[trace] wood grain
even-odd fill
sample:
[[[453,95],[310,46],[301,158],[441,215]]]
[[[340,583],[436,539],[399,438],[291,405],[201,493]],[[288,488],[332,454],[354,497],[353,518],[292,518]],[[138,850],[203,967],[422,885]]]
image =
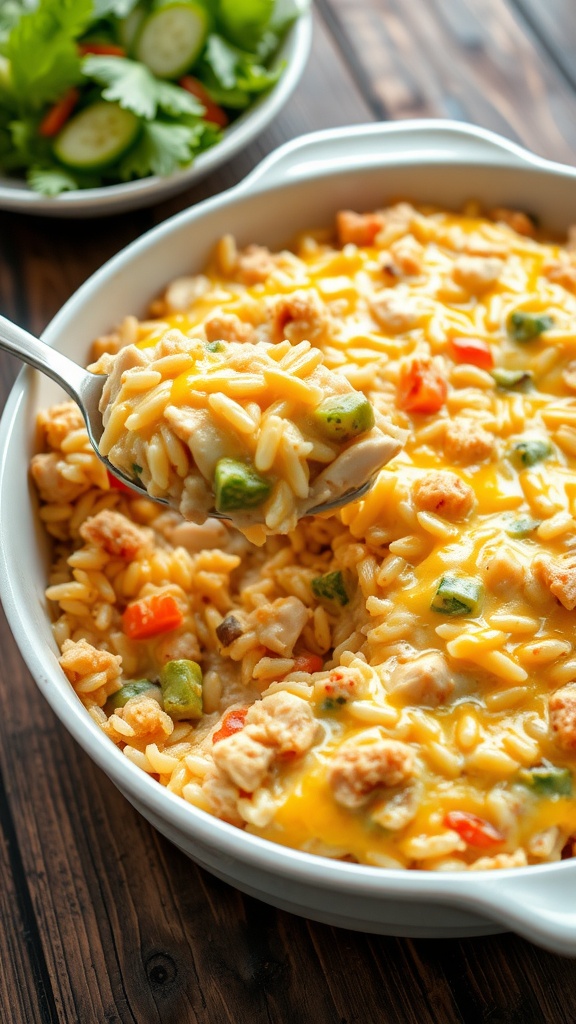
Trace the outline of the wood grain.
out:
[[[142,819],[80,749],[41,698],[20,657],[5,621],[0,618],[2,657],[0,699],[0,1019],[10,1024],[367,1024],[573,1024],[576,1020],[576,961],[553,956],[511,935],[469,940],[415,941],[359,934],[309,922],[245,897],[195,866]],[[0,213],[0,311],[38,333],[74,290],[110,256],[154,225],[189,205],[233,185],[278,144],[305,131],[381,118],[444,116],[466,119],[504,132],[550,157],[573,160],[576,152],[576,80],[569,58],[575,42],[571,0],[549,0],[545,9],[535,0],[316,0],[314,49],[303,80],[276,121],[259,139],[209,179],[153,209],[96,220],[54,221]],[[19,366],[0,355],[0,400],[3,404]]]
[[[321,9],[327,13],[342,48],[356,70],[357,80],[368,91],[375,115],[385,118],[446,117],[476,123],[521,142],[534,151],[552,159],[570,162],[576,157],[576,97],[573,87],[549,56],[548,49],[514,7],[501,0],[370,0],[319,0]],[[568,22],[569,4],[563,4]]]

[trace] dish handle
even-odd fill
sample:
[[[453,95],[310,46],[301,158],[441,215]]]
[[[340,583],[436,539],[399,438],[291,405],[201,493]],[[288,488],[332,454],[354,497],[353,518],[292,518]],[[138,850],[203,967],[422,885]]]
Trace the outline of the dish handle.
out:
[[[310,133],[299,137],[279,147],[271,153],[236,187],[235,191],[260,192],[289,182],[359,166],[386,166],[387,162],[401,156],[403,160],[445,162],[454,164],[487,163],[510,167],[532,166],[551,167],[550,163],[500,135],[478,127],[453,121],[429,119],[356,125]]]
[[[532,867],[526,871],[514,872],[503,871],[491,874],[476,891],[471,887],[466,905],[477,903],[477,908],[504,926],[549,951],[569,957],[576,957],[576,902],[573,867],[568,861],[561,865],[554,865],[554,870],[541,871]]]

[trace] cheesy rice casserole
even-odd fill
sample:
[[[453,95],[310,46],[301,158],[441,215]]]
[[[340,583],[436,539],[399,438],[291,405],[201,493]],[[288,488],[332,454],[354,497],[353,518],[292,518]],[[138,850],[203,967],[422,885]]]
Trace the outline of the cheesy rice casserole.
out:
[[[146,322],[129,315],[116,331],[95,341],[93,359],[106,359],[132,344],[143,350],[175,330],[202,346],[274,346],[277,354],[317,358],[364,399],[405,445],[365,498],[331,516],[302,518],[285,536],[269,535],[260,546],[215,519],[198,526],[118,486],[92,452],[78,408],[68,401],[39,416],[44,450],[31,461],[42,521],[55,543],[48,591],[63,670],[93,718],[130,761],[198,808],[269,840],[324,856],[397,869],[482,870],[554,861],[576,855],[576,242],[543,241],[528,215],[504,208],[483,213],[472,203],[459,214],[400,202],[371,214],[340,211],[333,231],[309,232],[291,250],[273,253],[256,244],[239,251],[232,237],[223,238],[204,273],[175,281],[153,302]],[[301,412],[296,394],[288,394],[279,418],[292,422]]]

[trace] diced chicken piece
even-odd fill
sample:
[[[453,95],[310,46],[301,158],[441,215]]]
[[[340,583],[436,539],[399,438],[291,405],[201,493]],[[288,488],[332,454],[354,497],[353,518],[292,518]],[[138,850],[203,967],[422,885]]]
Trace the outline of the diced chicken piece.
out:
[[[517,592],[523,587],[526,580],[526,569],[513,551],[505,548],[500,548],[493,552],[481,566],[481,574],[487,589],[493,593],[503,596]]]
[[[151,544],[152,534],[150,530],[136,525],[121,513],[106,509],[85,521],[80,528],[80,535],[85,542],[104,549],[110,556],[118,557],[127,561],[134,559],[140,550]]]
[[[417,509],[434,513],[448,520],[458,521],[467,517],[473,509],[475,499],[473,489],[452,472],[440,470],[428,473],[413,484],[412,489],[412,497]]]
[[[542,268],[542,272],[552,283],[560,285],[570,292],[576,292],[576,261],[573,255],[562,254],[559,259],[547,261]]]
[[[269,309],[269,324],[272,334],[272,340],[277,341],[286,338],[294,344],[298,344],[301,340],[307,340],[311,342],[318,340],[325,330],[329,321],[328,313],[317,291],[300,289],[274,300]]]
[[[267,247],[251,244],[238,254],[236,273],[240,281],[248,286],[264,282],[275,269],[277,264],[276,260]]]
[[[394,335],[409,331],[418,323],[419,315],[408,297],[399,295],[394,291],[386,290],[375,295],[369,303],[370,312],[377,324],[384,332]]]
[[[169,405],[164,412],[164,418],[174,432],[189,448],[197,468],[205,479],[212,479],[216,464],[221,457],[242,457],[241,447],[235,444],[230,432],[220,428],[212,421],[209,411]]]
[[[254,330],[252,325],[243,321],[234,314],[219,314],[211,317],[204,322],[204,331],[207,342],[223,341],[240,342],[245,342],[249,340],[252,335]]]
[[[472,294],[479,294],[491,287],[499,278],[505,262],[499,258],[491,257],[469,256],[459,256],[455,261],[452,270],[452,277],[457,284]]]
[[[558,745],[565,750],[576,751],[576,684],[570,684],[561,688],[551,695],[549,700],[550,724],[553,737]]]
[[[182,547],[193,554],[203,550],[211,550],[215,548],[225,548],[229,540],[229,531],[221,521],[214,519],[207,520],[204,524],[200,525],[190,522],[182,521],[180,516],[174,516],[174,525],[169,525],[165,530],[165,535],[173,547]],[[158,520],[155,520],[155,529],[158,529]]]
[[[109,681],[119,678],[121,671],[121,656],[96,648],[85,639],[80,639],[79,641],[65,640],[62,646],[62,652],[59,662],[67,677],[73,686],[86,677],[98,673],[104,673]]]
[[[205,776],[202,785],[202,791],[207,800],[213,814],[217,817],[238,827],[243,827],[246,823],[238,811],[239,789],[231,780],[225,772],[216,768]]]
[[[53,449],[60,449],[63,441],[72,431],[84,428],[84,421],[78,405],[73,401],[62,403],[40,413],[38,419],[38,424],[45,438],[47,445]]]
[[[315,741],[318,730],[318,724],[314,717],[313,712],[308,702],[289,692],[280,691],[255,702],[248,710],[245,728],[253,738],[267,746],[273,746],[280,757],[300,756],[308,751]]]
[[[411,662],[399,664],[392,672],[390,680],[390,691],[403,700],[406,704],[421,705],[435,707],[446,702],[454,690],[455,681],[443,655],[439,652],[429,652],[421,655]]]
[[[251,617],[251,622],[254,626],[258,639],[263,646],[280,655],[287,656],[291,655],[295,644],[308,620],[310,612],[298,598],[292,597],[280,598],[261,608],[257,608]]]
[[[210,289],[210,281],[206,276],[202,275],[179,277],[170,283],[163,296],[164,304],[163,313],[173,313],[184,312],[190,309],[198,299],[202,297]]]
[[[363,697],[367,690],[367,682],[358,669],[346,667],[339,667],[334,669],[324,678],[316,680],[314,687],[314,695],[317,700],[326,700],[336,705],[345,703]]]
[[[467,870],[474,871],[478,871],[506,869],[522,867],[527,865],[527,857],[523,848],[519,848],[512,853],[501,853],[491,856],[482,857],[467,866]]]
[[[493,208],[489,213],[489,217],[493,220],[507,225],[519,234],[528,237],[535,237],[536,230],[534,222],[531,217],[522,211],[501,207]]]
[[[247,792],[252,792],[262,784],[275,761],[300,756],[309,750],[316,738],[318,727],[311,708],[307,702],[288,692],[281,691],[259,700],[250,707],[246,716],[244,728],[219,741],[213,748],[214,762],[239,788]]]
[[[228,777],[235,785],[246,792],[251,793],[261,785],[264,780],[275,757],[275,749],[255,739],[246,728],[241,730],[215,744],[213,751],[214,762]]]
[[[157,700],[150,696],[140,695],[130,699],[123,708],[118,709],[115,713],[134,730],[134,738],[145,744],[163,742],[170,736],[174,729],[174,723],[168,714],[164,712]]]
[[[111,406],[120,392],[122,381],[122,376],[125,371],[137,367],[145,367],[149,362],[144,350],[139,349],[134,345],[129,345],[122,349],[114,359],[110,370],[104,382],[99,408],[103,415],[103,423],[105,427],[110,416]],[[101,366],[97,364],[89,368],[94,372],[101,372]]]
[[[372,246],[376,237],[385,224],[385,215],[379,211],[360,214],[350,210],[342,210],[336,214],[336,223],[337,237],[340,245],[353,244],[360,246]]]
[[[391,244],[389,251],[394,263],[399,269],[403,275],[410,276],[414,276],[422,273],[422,262],[423,248],[421,244],[413,235],[410,234],[398,239]]]
[[[360,486],[401,451],[405,438],[405,432],[390,426],[390,433],[385,434],[379,430],[372,430],[363,438],[344,451],[319,474],[310,490],[306,504],[307,508],[313,508],[317,505],[338,497],[348,490]]]
[[[41,499],[46,502],[64,503],[72,502],[88,489],[90,481],[80,482],[68,479],[65,475],[69,465],[63,457],[56,452],[35,454],[32,458],[30,468],[32,478],[38,490]]]
[[[419,780],[415,780],[392,794],[376,806],[370,813],[370,820],[387,830],[396,831],[403,829],[415,818],[422,799],[423,787]]]
[[[407,744],[390,739],[383,739],[367,743],[351,741],[338,748],[328,772],[328,780],[336,801],[342,806],[351,810],[359,809],[379,790],[404,785],[414,777],[416,770],[414,752]]]
[[[489,458],[493,453],[496,445],[494,435],[477,425],[473,424],[463,418],[454,420],[447,424],[444,439],[444,451],[446,456],[451,462],[465,465],[476,464]]]
[[[532,560],[531,567],[536,576],[547,588],[551,594],[559,600],[563,607],[570,611],[576,608],[576,556],[572,553],[555,558],[543,554],[539,554]]]

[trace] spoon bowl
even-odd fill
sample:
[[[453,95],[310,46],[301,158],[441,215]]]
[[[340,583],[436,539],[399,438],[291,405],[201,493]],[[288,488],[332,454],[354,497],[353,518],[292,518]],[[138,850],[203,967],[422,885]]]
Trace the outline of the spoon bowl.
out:
[[[92,373],[16,324],[0,315],[0,348],[48,376],[58,383],[77,404],[83,416],[91,444],[97,456],[111,474],[131,489],[155,502],[178,510],[178,504],[171,499],[150,495],[140,481],[128,475],[112,464],[108,458],[101,454],[99,447],[103,431],[103,421],[99,406],[106,375]],[[374,484],[377,474],[373,475],[358,487],[350,488],[338,496],[307,510],[306,515],[320,515],[335,510],[364,496]],[[231,517],[211,508],[208,516],[228,521]]]

